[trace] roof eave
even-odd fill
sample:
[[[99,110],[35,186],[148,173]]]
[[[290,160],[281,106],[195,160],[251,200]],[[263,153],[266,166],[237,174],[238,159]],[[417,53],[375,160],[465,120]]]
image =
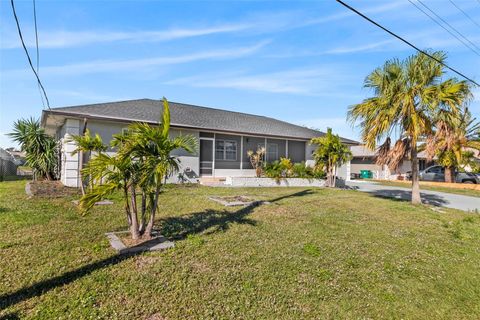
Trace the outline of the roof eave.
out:
[[[115,122],[129,123],[134,122],[143,122],[151,124],[158,124],[158,121],[138,120],[123,118],[120,117],[102,116],[80,113],[65,112],[61,111],[51,110],[44,110],[42,113],[42,122],[44,121],[43,119],[49,114],[63,115],[69,117],[82,119],[84,118]],[[234,130],[211,128],[193,126],[182,124],[171,123],[172,127],[210,131],[219,132],[224,132],[229,133],[250,135],[255,136],[263,136],[275,138],[280,138],[302,140],[308,141],[311,140],[311,137],[305,137],[285,136],[266,134],[236,131]]]

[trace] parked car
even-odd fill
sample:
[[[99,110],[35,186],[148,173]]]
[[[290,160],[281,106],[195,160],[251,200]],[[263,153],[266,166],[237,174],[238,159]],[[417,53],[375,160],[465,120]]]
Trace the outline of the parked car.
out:
[[[445,182],[445,171],[444,167],[437,165],[428,167],[424,170],[420,171],[419,176],[420,176],[420,180],[425,181],[436,181]],[[456,171],[455,174],[455,181],[458,183],[467,183],[480,184],[480,178],[476,174],[467,172],[460,172]]]

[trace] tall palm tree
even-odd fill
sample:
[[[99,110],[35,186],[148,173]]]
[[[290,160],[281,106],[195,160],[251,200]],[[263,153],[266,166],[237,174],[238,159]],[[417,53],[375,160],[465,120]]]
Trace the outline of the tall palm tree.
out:
[[[447,112],[439,112],[436,124],[435,132],[427,138],[426,145],[426,151],[429,158],[432,159],[437,155],[437,162],[445,167],[445,182],[455,182],[454,171],[460,166],[468,164],[472,154],[471,149],[480,150],[480,122],[476,122],[476,118],[472,118],[471,112],[466,108],[457,116]]]
[[[354,123],[358,121],[361,129],[361,136],[367,147],[375,149],[378,142],[385,138],[385,143],[378,149],[377,164],[382,165],[388,165],[391,170],[396,170],[405,158],[410,156],[412,171],[412,203],[421,203],[418,170],[417,145],[420,140],[432,134],[434,125],[434,120],[439,112],[443,110],[457,116],[471,95],[470,86],[466,81],[459,81],[453,78],[443,81],[444,68],[442,64],[419,52],[402,61],[395,59],[387,61],[383,66],[376,69],[365,79],[364,86],[373,90],[374,96],[366,99],[361,103],[351,106],[348,112],[349,119]],[[442,63],[446,58],[446,54],[442,52],[429,53]],[[390,149],[390,136],[395,134],[398,139],[394,148]]]
[[[28,118],[30,119],[21,119],[15,122],[13,132],[8,134],[14,141],[20,144],[21,150],[26,152],[26,164],[33,169],[35,176],[39,175],[39,176],[48,180],[53,180],[55,177],[56,171],[58,164],[58,145],[56,140],[46,134],[38,119]]]
[[[113,157],[103,154],[90,161],[87,167],[97,181],[103,181],[102,185],[96,186],[81,199],[80,204],[83,211],[87,211],[98,201],[104,197],[118,190],[122,190],[125,203],[125,209],[131,232],[132,238],[136,240],[140,236],[151,237],[152,233],[162,185],[167,175],[177,171],[179,167],[179,161],[176,157],[171,155],[172,151],[180,148],[192,154],[197,148],[197,144],[195,138],[191,136],[178,136],[174,138],[169,138],[170,124],[170,112],[167,100],[164,98],[162,118],[159,126],[154,126],[144,123],[132,123],[126,132],[115,136],[112,145],[118,148],[117,154]],[[140,215],[138,214],[137,195],[139,189],[141,193]]]
[[[104,145],[102,140],[99,134],[95,134],[95,136],[91,136],[89,129],[87,128],[83,135],[71,135],[67,140],[67,142],[75,142],[76,148],[71,152],[72,156],[78,153],[79,155],[79,166],[80,164],[79,176],[81,187],[82,195],[86,194],[85,193],[85,184],[83,174],[84,157],[84,153],[87,153],[87,159],[91,161],[92,152],[101,152],[106,151],[107,147]],[[92,185],[93,183],[92,178],[89,174],[89,184]]]

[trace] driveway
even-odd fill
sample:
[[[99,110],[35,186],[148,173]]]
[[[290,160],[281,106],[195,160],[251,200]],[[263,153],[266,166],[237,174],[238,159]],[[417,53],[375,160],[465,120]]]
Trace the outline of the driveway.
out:
[[[477,210],[480,211],[480,198],[441,192],[425,190],[421,190],[421,198],[423,203],[435,206],[445,207],[457,209],[465,211],[473,211]],[[346,186],[363,192],[367,192],[380,197],[387,197],[406,200],[411,200],[411,189],[407,188],[392,186],[386,186],[374,183],[366,182],[358,182],[348,181]]]

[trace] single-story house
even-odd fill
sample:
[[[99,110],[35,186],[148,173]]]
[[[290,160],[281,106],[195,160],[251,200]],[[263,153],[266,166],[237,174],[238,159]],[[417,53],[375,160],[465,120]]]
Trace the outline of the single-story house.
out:
[[[411,171],[411,162],[409,159],[405,159],[400,167],[395,172],[391,172],[386,165],[380,166],[375,163],[376,151],[370,149],[363,145],[356,145],[350,147],[352,154],[352,158],[349,164],[346,164],[350,167],[348,169],[352,178],[358,178],[360,174],[361,170],[370,170],[373,175],[373,179],[388,180],[397,180],[401,176],[404,180]],[[426,153],[423,151],[418,153],[419,165],[419,170],[423,170],[435,163],[427,160]]]
[[[176,152],[181,164],[180,173],[192,178],[203,177],[225,178],[231,176],[254,176],[254,172],[246,152],[261,147],[266,147],[266,161],[270,162],[285,157],[289,158],[294,162],[311,161],[315,147],[308,143],[311,138],[323,136],[323,132],[296,125],[268,117],[173,102],[169,102],[171,114],[171,136],[190,134],[198,140],[199,149],[197,154],[190,154],[180,151]],[[154,125],[159,123],[162,108],[162,100],[141,99],[135,100],[55,108],[42,111],[42,124],[48,134],[56,137],[61,143],[61,165],[60,174],[63,184],[73,187],[79,187],[79,156],[70,154],[75,148],[74,142],[68,142],[69,135],[79,135],[86,126],[92,134],[99,134],[107,145],[112,139],[112,135],[122,132],[131,122],[145,122]],[[357,145],[357,141],[341,138],[346,145]],[[344,169],[343,176],[347,180],[348,174]],[[173,183],[179,177],[171,177]],[[116,152],[113,148],[106,152]]]

